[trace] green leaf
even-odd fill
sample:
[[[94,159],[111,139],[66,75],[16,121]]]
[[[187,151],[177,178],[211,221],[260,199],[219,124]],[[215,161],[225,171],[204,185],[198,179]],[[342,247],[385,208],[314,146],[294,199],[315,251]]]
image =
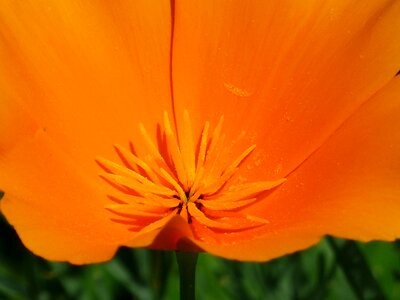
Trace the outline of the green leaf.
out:
[[[356,242],[352,241],[344,241],[331,238],[327,238],[336,256],[338,263],[345,275],[355,294],[357,295],[358,299],[379,300],[387,299],[382,290],[379,283],[373,275],[366,259],[365,258],[363,253],[358,246]]]

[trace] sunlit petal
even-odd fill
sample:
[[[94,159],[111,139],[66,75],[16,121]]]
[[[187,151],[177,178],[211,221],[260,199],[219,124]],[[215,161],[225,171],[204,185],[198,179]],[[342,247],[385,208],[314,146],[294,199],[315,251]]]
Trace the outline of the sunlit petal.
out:
[[[226,132],[228,139],[235,137],[239,131],[246,131],[244,143],[257,144],[256,152],[248,162],[248,171],[243,170],[242,176],[253,178],[268,176],[284,177],[301,163],[333,133],[336,128],[364,102],[391,79],[398,70],[400,63],[400,2],[379,0],[367,1],[298,1],[294,0],[274,1],[255,0],[251,1],[218,1],[208,0],[199,2],[184,0],[176,2],[173,47],[173,81],[177,116],[184,108],[197,113],[192,119],[216,121],[221,115],[225,116]],[[194,130],[200,132],[202,124],[200,120]]]

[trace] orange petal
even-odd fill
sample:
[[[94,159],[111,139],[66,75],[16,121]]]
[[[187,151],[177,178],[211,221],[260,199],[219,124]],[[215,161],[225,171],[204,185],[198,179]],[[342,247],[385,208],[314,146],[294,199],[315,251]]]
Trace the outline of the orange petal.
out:
[[[169,1],[161,1],[155,6],[144,0],[131,2],[121,1],[80,1],[66,2],[53,0],[45,1],[6,1],[0,7],[0,89],[1,93],[0,146],[0,188],[5,191],[5,197],[1,204],[2,211],[16,230],[27,247],[37,254],[52,260],[67,260],[74,263],[89,263],[109,259],[120,244],[124,244],[132,235],[125,226],[110,221],[112,214],[104,208],[110,189],[98,176],[99,169],[94,160],[96,156],[110,157],[114,154],[113,143],[125,144],[141,135],[138,127],[140,120],[155,133],[157,119],[170,105],[170,88],[169,75],[171,15]],[[152,240],[145,240],[141,244],[150,244]]]
[[[206,0],[199,3],[188,0],[176,1],[173,47],[173,82],[176,113],[178,126],[182,126],[183,122],[180,117],[186,108],[192,116],[195,135],[199,137],[204,120],[210,120],[212,124],[216,124],[221,115],[225,116],[224,131],[231,140],[243,130],[247,131],[243,143],[247,146],[256,143],[257,147],[240,175],[251,180],[282,178],[304,161],[334,130],[366,100],[389,81],[398,70],[400,62],[400,2],[380,0],[365,1],[362,5],[357,1],[299,1],[295,0],[269,1],[260,0],[252,1]]]
[[[400,78],[396,77],[391,83],[364,105],[314,154],[301,166],[289,176],[288,181],[279,189],[264,201],[259,202],[250,210],[261,212],[271,222],[282,223],[314,223],[318,231],[328,234],[365,241],[373,239],[390,240],[400,237],[400,98]]]
[[[77,264],[103,261],[111,258],[119,245],[125,243],[130,237],[125,227],[114,223],[109,220],[112,215],[103,208],[106,200],[101,182],[94,177],[88,177],[74,161],[56,147],[43,130],[37,129],[35,133],[27,136],[10,150],[0,153],[0,188],[5,191],[5,196],[1,203],[1,210],[8,220],[14,227],[25,245],[36,254],[51,260],[66,260]]]
[[[260,216],[270,222],[255,231],[236,233],[232,236],[204,229],[198,226],[194,228],[197,236],[205,241],[196,242],[200,247],[213,254],[233,259],[244,260],[263,261],[305,248],[317,242],[321,236],[327,234],[365,241],[374,239],[392,240],[400,236],[400,150],[400,78],[396,78],[387,86],[358,110],[322,147],[288,177],[288,180],[272,193],[248,208],[242,210],[242,214],[252,214]]]
[[[50,137],[81,166],[97,172],[97,166],[92,163],[92,158],[96,155],[111,157],[114,153],[113,144],[118,143],[125,145],[131,140],[136,140],[139,135],[138,124],[142,121],[155,134],[157,121],[164,110],[168,110],[171,102],[169,72],[171,23],[170,3],[166,0],[160,1],[155,5],[145,0],[133,1],[59,1],[55,0],[43,1],[7,1],[3,1],[0,10],[0,88],[11,100],[19,102],[47,132]]]
[[[193,236],[187,222],[174,211],[167,217],[145,227],[136,234],[129,231],[129,226],[134,226],[133,222],[121,224],[110,220],[116,217],[106,209],[110,202],[107,196],[116,191],[97,176],[92,176],[65,153],[49,138],[45,130],[38,125],[23,108],[15,102],[3,101],[0,118],[1,122],[0,131],[0,186],[6,193],[0,204],[1,211],[16,230],[25,245],[36,254],[51,260],[67,261],[77,264],[100,262],[111,258],[119,246],[124,245],[132,247],[145,247],[161,249],[201,250],[190,240]],[[176,206],[177,199],[152,198],[146,201]],[[131,198],[117,199],[117,203],[130,203]]]
[[[319,238],[315,234],[311,234],[302,229],[298,230],[294,229],[286,229],[282,231],[274,231],[267,235],[264,235],[262,239],[256,236],[252,236],[244,241],[234,237],[227,243],[221,238],[222,234],[214,235],[209,231],[199,237],[205,240],[196,241],[196,244],[206,252],[229,259],[249,261],[265,261],[307,248],[318,242]]]

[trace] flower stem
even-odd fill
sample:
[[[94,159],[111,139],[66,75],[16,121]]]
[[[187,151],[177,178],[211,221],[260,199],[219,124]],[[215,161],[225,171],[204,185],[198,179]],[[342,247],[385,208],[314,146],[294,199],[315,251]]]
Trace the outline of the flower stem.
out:
[[[195,277],[196,265],[198,256],[198,252],[178,252],[177,250],[176,255],[179,269],[180,279],[180,300],[195,300]]]

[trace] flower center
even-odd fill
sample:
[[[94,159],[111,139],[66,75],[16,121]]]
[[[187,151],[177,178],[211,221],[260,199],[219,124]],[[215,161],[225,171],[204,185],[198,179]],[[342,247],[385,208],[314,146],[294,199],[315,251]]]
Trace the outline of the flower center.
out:
[[[186,110],[183,115],[184,125],[178,139],[173,130],[167,112],[164,113],[163,130],[156,144],[141,123],[139,127],[148,151],[147,155],[140,157],[131,149],[127,149],[118,145],[114,146],[122,162],[116,163],[98,156],[96,160],[106,173],[101,176],[118,191],[118,195],[108,195],[115,203],[105,207],[114,214],[112,220],[119,223],[126,224],[131,232],[144,233],[163,227],[173,216],[179,214],[191,224],[202,226],[213,230],[240,231],[264,225],[269,222],[264,219],[243,213],[243,209],[257,201],[261,193],[276,187],[286,180],[280,179],[275,181],[237,182],[233,180],[239,171],[242,163],[254,150],[256,146],[252,145],[242,150],[239,155],[232,157],[232,151],[238,139],[244,138],[244,132],[234,141],[227,143],[226,137],[222,132],[223,116],[211,133],[209,121],[205,122],[197,147],[194,141],[189,114]]]

